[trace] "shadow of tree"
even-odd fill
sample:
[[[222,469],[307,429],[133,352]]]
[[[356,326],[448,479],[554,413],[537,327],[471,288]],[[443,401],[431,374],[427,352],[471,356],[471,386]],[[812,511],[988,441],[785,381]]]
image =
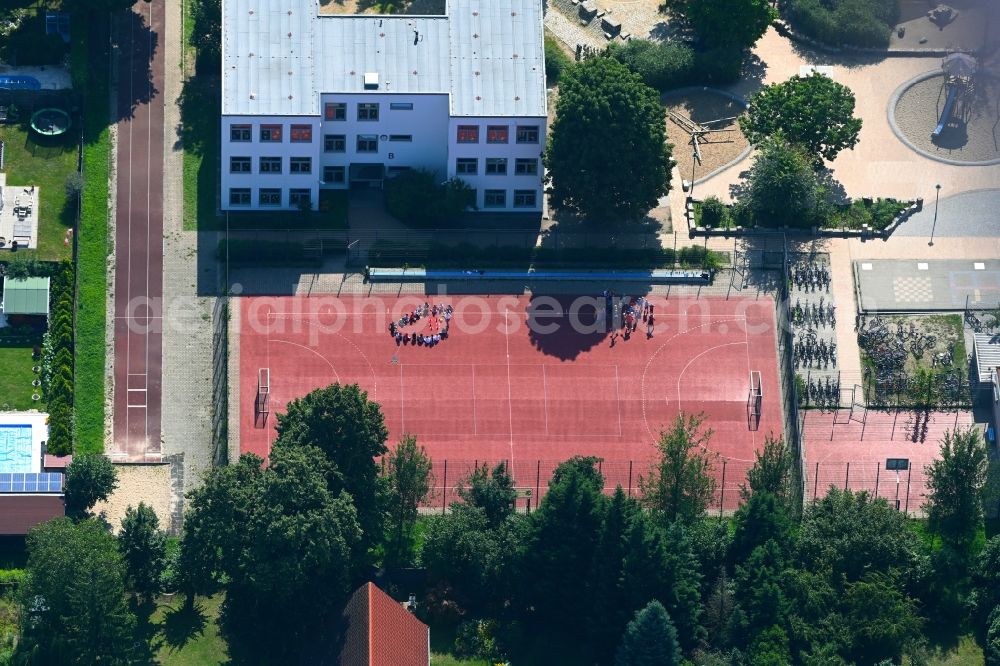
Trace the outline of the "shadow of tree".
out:
[[[159,35],[146,23],[146,19],[135,11],[121,12],[115,27],[114,48],[117,52],[118,64],[118,74],[117,85],[118,97],[115,113],[115,121],[132,118],[137,106],[150,102],[160,91],[155,88],[153,77],[152,62],[160,41]]]
[[[189,608],[183,603],[178,607],[167,610],[158,633],[163,642],[173,650],[182,649],[187,643],[203,634],[207,623],[207,617],[200,602],[196,602],[193,607]]]
[[[577,296],[532,294],[526,310],[529,341],[541,352],[564,361],[572,360],[592,348],[608,337],[604,301],[600,295],[590,296]]]

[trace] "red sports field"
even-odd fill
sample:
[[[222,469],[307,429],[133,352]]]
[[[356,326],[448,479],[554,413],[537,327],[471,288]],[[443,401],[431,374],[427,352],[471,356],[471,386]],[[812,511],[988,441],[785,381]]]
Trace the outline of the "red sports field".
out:
[[[651,338],[642,320],[628,341],[619,337],[612,348],[608,334],[599,330],[605,299],[535,296],[242,298],[241,302],[240,371],[241,451],[267,455],[275,435],[275,416],[289,401],[332,382],[357,383],[381,404],[392,443],[404,433],[415,434],[435,463],[436,485],[450,488],[475,461],[509,461],[519,486],[542,488],[554,465],[576,454],[601,456],[609,487],[619,483],[633,487],[656,453],[653,444],[660,430],[669,425],[680,411],[705,414],[708,426],[715,430],[709,447],[720,455],[717,476],[727,462],[725,506],[736,506],[736,489],[766,434],[782,432],[772,300],[653,298],[655,324]],[[455,307],[448,338],[431,347],[396,344],[386,327],[425,301]],[[762,397],[759,424],[747,417],[751,370],[761,374]],[[269,415],[255,410],[261,368],[268,369]],[[428,317],[400,331],[427,333]],[[448,459],[447,481],[441,477]]]

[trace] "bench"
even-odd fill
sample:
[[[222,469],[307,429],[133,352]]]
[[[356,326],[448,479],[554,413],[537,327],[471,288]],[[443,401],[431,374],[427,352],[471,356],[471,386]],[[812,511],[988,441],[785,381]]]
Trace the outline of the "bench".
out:
[[[673,284],[706,285],[711,283],[712,276],[711,271],[696,269],[658,269],[646,271],[556,271],[478,270],[441,270],[417,268],[389,268],[367,267],[368,281],[375,282],[477,281],[553,281],[586,282],[638,282],[652,284]]]

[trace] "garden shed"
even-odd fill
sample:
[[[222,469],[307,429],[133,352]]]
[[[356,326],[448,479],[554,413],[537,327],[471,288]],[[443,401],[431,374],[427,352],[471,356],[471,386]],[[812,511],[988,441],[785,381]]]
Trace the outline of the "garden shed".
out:
[[[6,317],[17,316],[48,316],[49,300],[50,278],[46,277],[30,277],[28,278],[5,278],[3,285],[3,295],[0,304],[0,310]]]

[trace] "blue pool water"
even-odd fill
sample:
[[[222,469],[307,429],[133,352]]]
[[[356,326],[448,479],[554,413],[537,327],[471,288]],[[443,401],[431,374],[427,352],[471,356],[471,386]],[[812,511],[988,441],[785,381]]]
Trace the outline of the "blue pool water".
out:
[[[33,472],[32,460],[32,430],[30,425],[0,425],[0,473]]]
[[[34,77],[28,76],[0,76],[0,88],[16,90],[41,90],[41,84],[39,80]]]

